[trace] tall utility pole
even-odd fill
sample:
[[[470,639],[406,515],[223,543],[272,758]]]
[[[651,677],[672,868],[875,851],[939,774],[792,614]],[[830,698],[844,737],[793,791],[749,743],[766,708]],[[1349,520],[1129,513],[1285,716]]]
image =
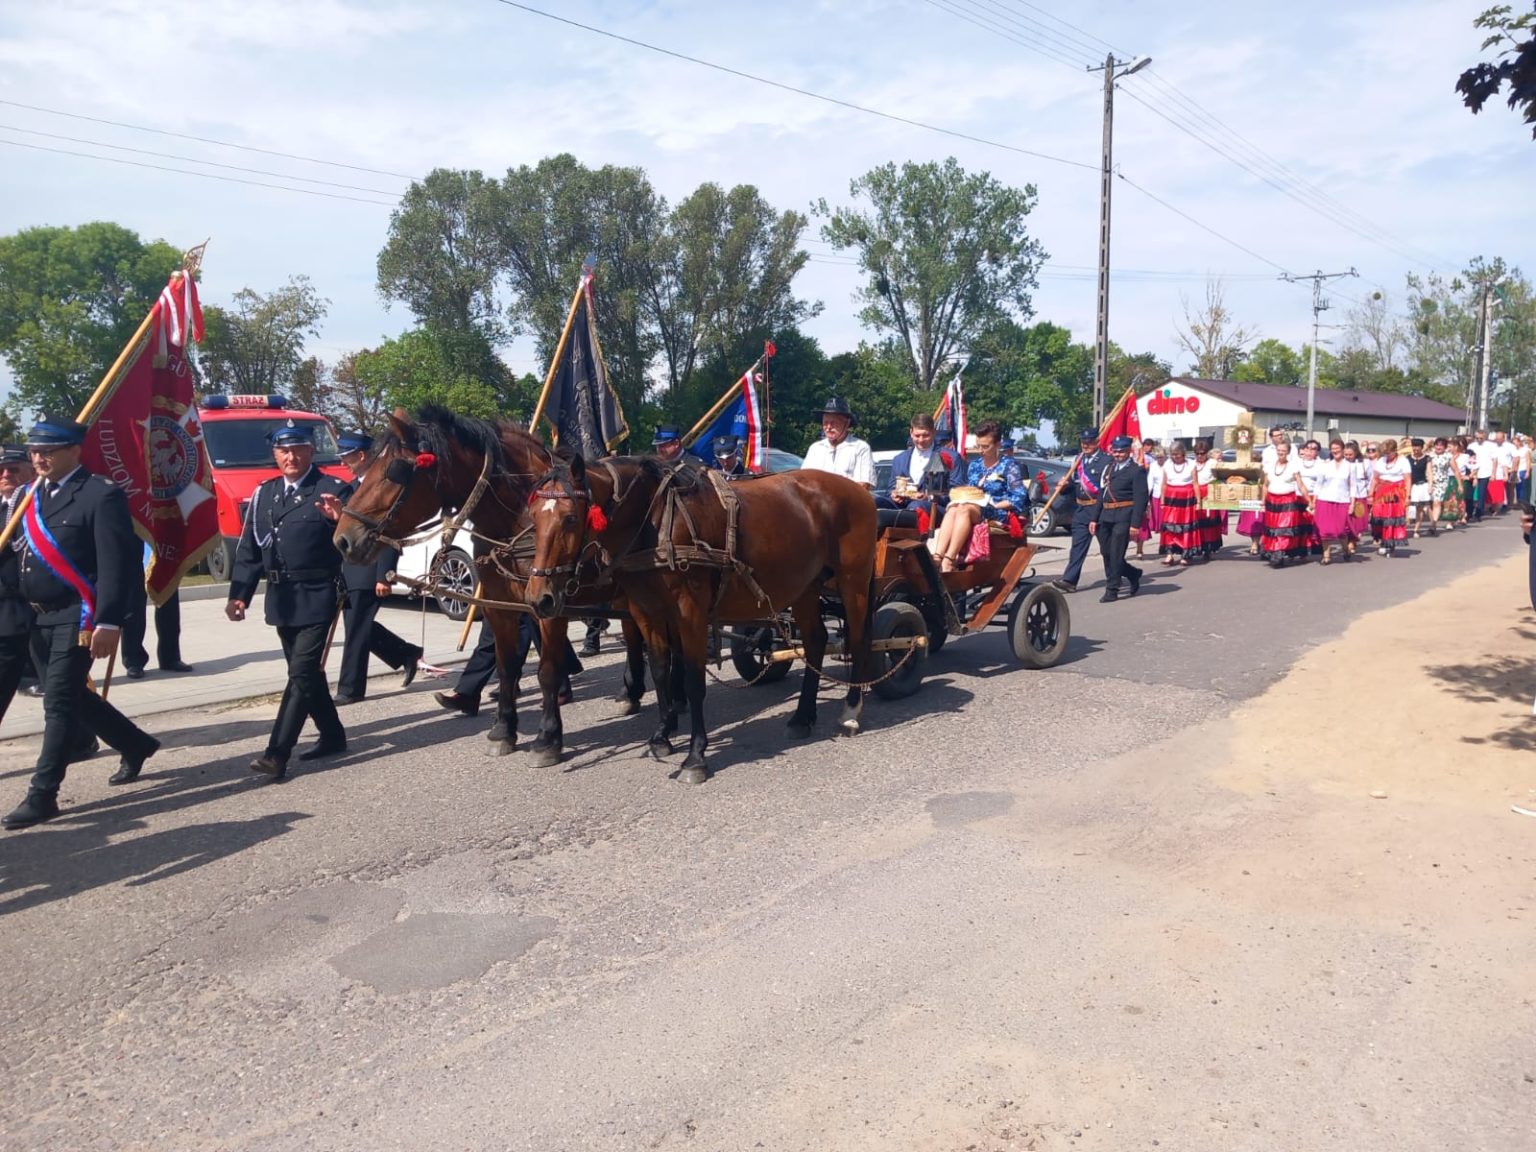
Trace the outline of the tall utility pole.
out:
[[[1487,428],[1493,388],[1493,366],[1494,311],[1500,301],[1496,281],[1488,280],[1481,285],[1477,342],[1474,348],[1476,355],[1476,369],[1469,406],[1469,432]]]
[[[1283,273],[1281,279],[1293,283],[1310,280],[1313,285],[1313,304],[1314,328],[1310,357],[1305,426],[1307,439],[1314,438],[1315,410],[1315,398],[1321,313],[1331,308],[1331,302],[1323,295],[1322,286],[1326,281],[1337,278],[1358,276],[1358,272],[1352,266],[1348,271],[1324,274],[1320,270],[1309,275],[1295,276],[1289,273]]]
[[[1141,57],[1131,62],[1119,61],[1111,52],[1102,66],[1104,81],[1098,275],[1093,420],[1096,427],[1102,425],[1106,408],[1112,179],[1113,121],[1114,92],[1116,80],[1149,66],[1151,57]],[[1101,70],[1092,66],[1088,71]]]

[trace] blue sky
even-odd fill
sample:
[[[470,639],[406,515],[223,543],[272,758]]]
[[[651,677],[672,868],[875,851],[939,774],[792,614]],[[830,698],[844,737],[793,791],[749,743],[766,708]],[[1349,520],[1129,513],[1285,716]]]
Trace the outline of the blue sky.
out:
[[[1183,296],[1202,297],[1207,273],[1225,273],[1228,305],[1258,333],[1298,344],[1310,336],[1310,292],[1276,276],[1357,267],[1362,279],[1340,283],[1332,320],[1378,289],[1399,302],[1406,271],[1457,271],[1472,255],[1500,256],[1531,271],[1530,189],[1536,188],[1536,143],[1502,104],[1473,118],[1452,91],[1458,72],[1477,58],[1481,36],[1470,24],[1484,0],[1401,3],[1135,3],[1101,0],[780,0],[774,3],[691,0],[529,0],[533,7],[870,107],[1092,166],[1090,171],[873,118],[627,46],[488,0],[159,0],[78,0],[69,4],[0,3],[0,120],[0,139],[260,181],[292,182],[192,163],[199,159],[354,187],[301,186],[382,203],[360,203],[156,171],[0,143],[0,231],[107,218],[183,247],[211,235],[203,297],[216,304],[244,286],[266,291],[303,272],[333,304],[315,351],[329,360],[408,327],[410,316],[378,299],[373,266],[402,177],[284,159],[27,110],[21,103],[410,176],[441,164],[495,173],[565,150],[589,164],[640,164],[672,201],[705,180],[756,183],[775,205],[805,209],[817,196],[844,202],[850,180],[879,162],[945,158],[1040,191],[1032,228],[1051,255],[1035,297],[1036,313],[1092,341],[1102,80],[1080,70],[1108,50],[1154,57],[1151,68],[1121,84],[1114,149],[1120,173],[1241,248],[1116,182],[1111,337],[1132,350],[1150,349],[1184,367],[1173,336]],[[817,242],[797,289],[826,305],[809,329],[833,353],[858,342],[854,270]],[[1136,97],[1244,159],[1247,171],[1143,106]],[[540,370],[526,346],[507,352],[516,371]],[[111,149],[106,144],[172,154],[181,160]],[[1321,215],[1271,184],[1291,187]]]

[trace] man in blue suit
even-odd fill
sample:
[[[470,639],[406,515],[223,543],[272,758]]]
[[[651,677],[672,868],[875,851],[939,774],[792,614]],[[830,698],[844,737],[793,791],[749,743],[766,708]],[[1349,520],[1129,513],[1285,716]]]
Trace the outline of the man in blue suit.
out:
[[[926,413],[919,413],[912,418],[909,430],[911,445],[893,459],[887,487],[876,495],[877,508],[922,510],[934,519],[942,512],[950,488],[967,484],[967,464],[963,454],[951,448],[935,447],[935,420]]]

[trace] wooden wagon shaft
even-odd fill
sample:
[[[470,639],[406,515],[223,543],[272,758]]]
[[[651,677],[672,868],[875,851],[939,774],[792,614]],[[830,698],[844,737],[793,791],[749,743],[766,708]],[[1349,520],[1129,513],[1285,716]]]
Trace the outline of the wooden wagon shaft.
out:
[[[870,647],[873,652],[898,651],[905,651],[915,647],[926,648],[929,642],[926,634],[909,637],[897,637],[881,640],[872,640]],[[775,650],[766,658],[771,662],[782,662],[805,658],[805,649],[801,646]],[[842,643],[828,643],[826,651],[827,658],[846,658],[846,653]]]

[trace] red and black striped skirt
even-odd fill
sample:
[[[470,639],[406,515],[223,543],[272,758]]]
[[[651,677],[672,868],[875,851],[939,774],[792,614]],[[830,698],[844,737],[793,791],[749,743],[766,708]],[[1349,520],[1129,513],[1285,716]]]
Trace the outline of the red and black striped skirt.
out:
[[[1169,485],[1165,486],[1162,497],[1162,521],[1160,541],[1160,552],[1165,553],[1181,554],[1195,552],[1200,546],[1198,497],[1194,485]]]
[[[1266,493],[1263,517],[1263,530],[1262,549],[1266,555],[1282,554],[1289,557],[1302,557],[1306,555],[1315,532],[1305,501],[1299,493],[1281,494]]]
[[[1406,539],[1406,509],[1407,481],[1390,484],[1378,484],[1371,503],[1370,516],[1372,536],[1380,543],[1389,544]]]

